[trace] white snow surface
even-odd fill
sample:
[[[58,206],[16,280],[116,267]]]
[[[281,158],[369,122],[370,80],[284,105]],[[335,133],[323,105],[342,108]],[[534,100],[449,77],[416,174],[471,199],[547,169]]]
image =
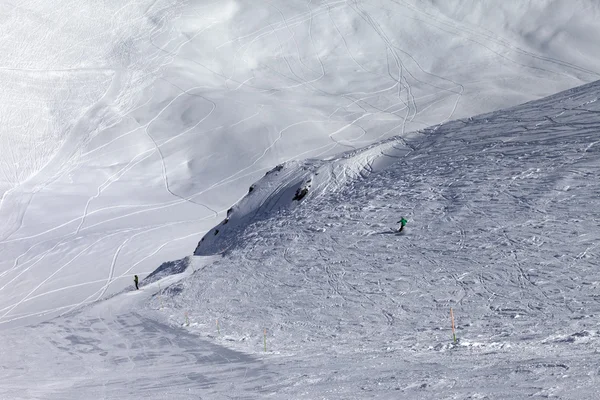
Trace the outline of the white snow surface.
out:
[[[80,2],[25,1],[1,3],[0,104],[0,328],[35,323],[124,289],[135,274],[145,276],[163,262],[188,256],[200,237],[224,218],[227,210],[247,192],[249,186],[276,165],[286,161],[328,157],[415,130],[536,99],[600,78],[600,9],[596,1],[556,1],[483,3],[471,1],[244,1],[186,1],[176,0]]]
[[[149,278],[138,291],[130,289],[66,315],[34,326],[3,331],[2,394],[10,399],[147,398],[154,399],[183,398],[398,399],[520,399],[529,398],[592,399],[598,395],[599,302],[600,276],[596,263],[600,241],[600,185],[596,176],[600,161],[600,81],[510,109],[459,120],[323,160],[286,163],[269,171],[229,213],[229,220],[208,231],[191,258],[163,265],[158,280]],[[402,215],[409,221],[401,235],[391,228]],[[455,315],[457,342],[452,339],[450,309]],[[302,199],[294,200],[297,188],[310,188]],[[168,276],[169,268],[180,273]]]
[[[150,399],[247,398],[449,398],[597,398],[598,304],[600,274],[594,264],[598,254],[599,83],[600,71],[600,6],[594,1],[482,2],[472,1],[183,1],[179,0],[80,2],[35,1],[0,4],[0,218],[0,399],[146,398]],[[402,215],[410,221],[402,235],[393,231]],[[131,291],[132,274],[143,277],[141,291]],[[452,342],[450,308],[455,314],[458,342]]]
[[[600,242],[599,184],[596,171],[600,165],[600,82],[595,83],[507,110],[456,121],[323,162],[306,162],[272,171],[231,211],[229,222],[210,231],[195,251],[200,256],[219,253],[219,243],[227,243],[221,259],[197,268],[191,277],[171,287],[168,303],[172,322],[185,325],[184,312],[192,313],[190,330],[208,338],[216,335],[210,320],[219,320],[221,333],[216,339],[245,353],[261,353],[261,328],[267,327],[270,352],[299,367],[281,373],[295,383],[272,390],[286,398],[490,398],[515,399],[537,397],[594,399],[598,396],[598,365],[594,361],[599,348],[600,274],[596,264]],[[313,185],[302,201],[294,201],[288,187],[297,187],[297,176],[311,176]],[[399,234],[390,229],[402,215],[409,221],[405,231]],[[450,308],[456,317],[458,342],[452,341]],[[245,224],[236,224],[236,212],[240,211]],[[349,171],[343,178],[331,171]]]

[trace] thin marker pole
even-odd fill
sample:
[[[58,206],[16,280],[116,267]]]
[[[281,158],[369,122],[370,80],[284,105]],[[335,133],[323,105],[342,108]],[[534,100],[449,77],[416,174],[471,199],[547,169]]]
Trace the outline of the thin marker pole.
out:
[[[267,331],[265,327],[264,332],[264,352],[268,351],[267,350],[267,344],[266,339]]]
[[[455,323],[454,319],[453,310],[451,307],[450,309],[451,323],[452,327],[453,339],[455,345],[457,341],[455,331]]]

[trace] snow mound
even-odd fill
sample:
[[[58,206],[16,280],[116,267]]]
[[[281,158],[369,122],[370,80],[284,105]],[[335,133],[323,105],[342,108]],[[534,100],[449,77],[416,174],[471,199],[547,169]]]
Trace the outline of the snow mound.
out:
[[[155,282],[159,280],[168,276],[183,273],[190,265],[191,257],[187,257],[177,260],[164,262],[155,270],[146,277],[142,282],[142,286]]]
[[[220,254],[236,246],[242,233],[248,225],[254,222],[267,219],[278,213],[284,213],[309,201],[317,201],[320,197],[333,193],[346,186],[349,182],[366,177],[371,173],[384,169],[392,163],[396,162],[411,151],[404,138],[396,137],[367,147],[324,160],[311,159],[302,161],[291,161],[278,165],[266,173],[264,177],[249,187],[247,195],[227,211],[227,216],[220,224],[208,231],[198,244],[193,255],[202,256]]]

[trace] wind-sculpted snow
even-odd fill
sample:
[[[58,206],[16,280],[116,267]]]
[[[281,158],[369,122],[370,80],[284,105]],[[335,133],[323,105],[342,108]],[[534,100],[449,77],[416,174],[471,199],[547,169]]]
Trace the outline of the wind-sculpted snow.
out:
[[[166,301],[175,324],[184,323],[182,309],[191,315],[191,331],[243,352],[262,352],[262,329],[267,328],[269,349],[293,376],[295,384],[281,389],[280,396],[298,398],[302,392],[334,398],[509,398],[546,397],[585,399],[596,397],[598,368],[594,360],[600,337],[598,329],[600,274],[597,265],[600,242],[600,184],[597,173],[600,163],[600,81],[511,109],[457,121],[419,132],[408,141],[402,138],[386,142],[378,152],[382,160],[391,156],[390,147],[404,153],[374,173],[356,174],[340,184],[319,186],[323,189],[294,206],[268,213],[281,188],[298,187],[298,167],[272,171],[281,174],[279,180],[266,177],[255,185],[266,201],[249,206],[252,193],[238,205],[246,215],[261,214],[263,218],[246,220],[247,226],[237,229],[237,245],[218,260],[198,269],[191,277],[179,283],[177,294]],[[343,159],[350,172],[364,167],[356,154]],[[452,307],[456,318],[458,343],[453,344],[449,321]],[[409,221],[401,235],[391,230],[402,215]],[[340,160],[320,164],[320,172]],[[290,204],[291,191],[286,189],[286,201],[275,204]],[[216,336],[214,321],[218,320],[221,336]],[[210,244],[218,248],[218,234]]]

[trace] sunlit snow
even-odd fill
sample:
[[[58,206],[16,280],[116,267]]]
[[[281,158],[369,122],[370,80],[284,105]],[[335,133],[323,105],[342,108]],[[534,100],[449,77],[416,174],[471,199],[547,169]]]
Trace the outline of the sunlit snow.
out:
[[[594,265],[598,247],[599,83],[600,9],[594,1],[485,2],[467,1],[159,1],[55,2],[37,0],[0,4],[0,255],[0,398],[12,399],[146,398],[150,399],[245,398],[595,398],[597,389],[598,302],[600,275]],[[451,339],[450,308],[454,310],[458,341]],[[393,232],[402,216],[409,221],[403,234]],[[132,290],[133,274],[142,278],[141,291]]]

